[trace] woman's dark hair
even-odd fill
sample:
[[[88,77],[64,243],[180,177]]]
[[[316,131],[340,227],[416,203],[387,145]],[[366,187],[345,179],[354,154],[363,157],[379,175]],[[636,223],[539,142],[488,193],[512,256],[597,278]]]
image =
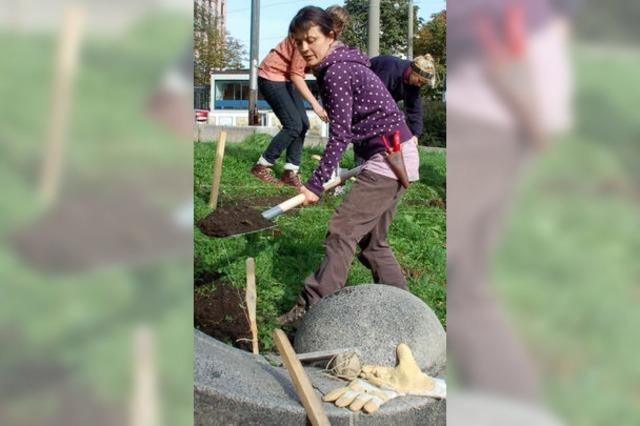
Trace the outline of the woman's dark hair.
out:
[[[289,27],[289,35],[293,37],[296,33],[308,31],[311,27],[317,25],[325,36],[329,36],[334,30],[334,23],[331,15],[321,8],[313,6],[308,6],[299,10],[295,17],[292,20]]]

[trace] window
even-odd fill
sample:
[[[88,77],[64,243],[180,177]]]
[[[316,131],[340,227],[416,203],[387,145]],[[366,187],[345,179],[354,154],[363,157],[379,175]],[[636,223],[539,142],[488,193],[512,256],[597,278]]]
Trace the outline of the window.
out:
[[[216,83],[216,88],[215,99],[228,101],[235,100],[248,100],[249,96],[249,83],[244,81],[228,80],[218,80]]]
[[[250,86],[248,78],[245,80],[219,80],[215,79],[215,109],[240,109],[247,108],[250,95]],[[316,80],[306,80],[314,97],[319,99],[319,90]],[[264,99],[263,95],[258,89],[258,107],[261,109],[271,109]],[[304,103],[305,109],[311,109],[311,107],[305,99]]]

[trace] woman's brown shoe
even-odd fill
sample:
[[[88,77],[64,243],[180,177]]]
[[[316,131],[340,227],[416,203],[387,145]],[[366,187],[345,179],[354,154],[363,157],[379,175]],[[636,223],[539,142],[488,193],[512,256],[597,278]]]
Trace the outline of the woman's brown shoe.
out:
[[[302,185],[298,175],[295,171],[291,170],[284,170],[284,171],[279,181],[283,184],[293,186],[299,189]]]
[[[274,177],[272,169],[268,167],[259,164],[255,164],[252,168],[250,172],[256,177],[262,181],[266,183],[278,186],[282,186],[282,183]]]

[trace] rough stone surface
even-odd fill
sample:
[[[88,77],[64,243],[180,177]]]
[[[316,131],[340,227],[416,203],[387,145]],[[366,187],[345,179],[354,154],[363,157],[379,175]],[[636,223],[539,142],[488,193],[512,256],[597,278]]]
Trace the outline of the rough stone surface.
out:
[[[436,375],[442,371],[446,363],[446,333],[433,311],[417,297],[408,292],[391,286],[374,284],[348,287],[324,299],[309,310],[296,334],[294,348],[299,353],[353,347],[360,348],[363,364],[396,366],[396,348],[399,343],[406,343],[411,348],[420,367],[429,374]]]
[[[286,369],[269,365],[264,358],[228,346],[196,330],[194,344],[194,425],[220,425],[301,426],[307,424],[306,413],[297,396]],[[381,407],[380,411],[372,415],[353,413],[349,410],[337,408],[333,404],[322,403],[333,426],[360,425],[446,425],[446,402],[424,397],[402,397],[391,401]],[[321,369],[305,368],[319,396],[346,383],[327,376]]]

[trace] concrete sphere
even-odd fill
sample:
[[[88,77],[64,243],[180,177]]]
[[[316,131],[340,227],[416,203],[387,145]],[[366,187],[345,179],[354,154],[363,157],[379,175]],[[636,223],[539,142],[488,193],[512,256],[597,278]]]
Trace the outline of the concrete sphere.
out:
[[[411,348],[419,366],[426,372],[434,375],[440,372],[446,365],[446,333],[433,311],[417,297],[408,292],[391,286],[375,284],[347,287],[338,292],[327,297],[309,310],[296,334],[294,346],[297,353],[311,352],[352,347],[357,347],[360,352],[362,363],[389,366],[396,366],[396,348],[399,343],[406,343]]]

